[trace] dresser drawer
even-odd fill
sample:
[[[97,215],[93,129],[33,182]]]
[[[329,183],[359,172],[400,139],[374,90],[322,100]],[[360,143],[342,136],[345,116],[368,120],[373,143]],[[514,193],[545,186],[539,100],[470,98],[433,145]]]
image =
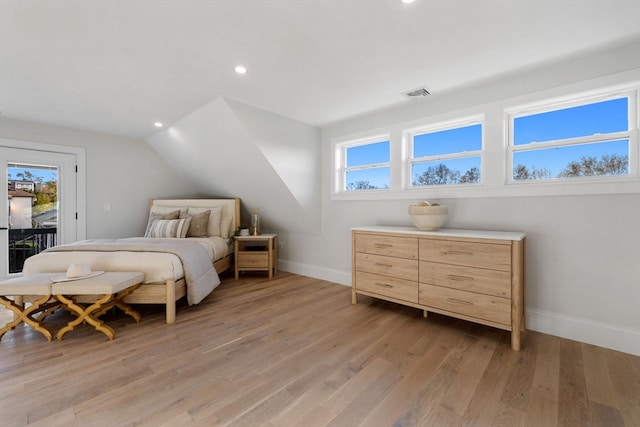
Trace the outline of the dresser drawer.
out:
[[[363,234],[356,234],[355,241],[355,252],[383,255],[395,257],[411,259],[418,259],[418,238],[384,236]]]
[[[507,244],[499,244],[483,243],[429,239],[420,239],[419,248],[419,260],[424,261],[440,262],[443,263],[477,267],[506,271],[510,271],[511,259],[511,245]]]
[[[507,298],[511,298],[511,277],[510,272],[506,271],[481,269],[481,268],[459,266],[455,265],[420,261],[419,268],[419,281],[422,283],[441,286]]]
[[[418,260],[412,260],[360,253],[355,253],[355,267],[356,271],[363,271],[376,274],[418,282]]]
[[[454,289],[420,283],[419,286],[419,304],[427,306],[494,322],[506,325],[511,325],[511,314],[510,299],[502,298]]]
[[[360,290],[375,293],[380,295],[399,299],[407,302],[418,303],[418,283],[413,281],[399,279],[358,271],[356,274],[356,290]]]

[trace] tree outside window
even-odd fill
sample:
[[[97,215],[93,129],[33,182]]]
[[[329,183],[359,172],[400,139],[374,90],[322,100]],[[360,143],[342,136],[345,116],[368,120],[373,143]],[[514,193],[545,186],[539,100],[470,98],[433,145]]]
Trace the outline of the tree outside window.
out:
[[[408,133],[411,154],[410,165],[412,179],[411,185],[415,187],[423,186],[467,184],[476,184],[481,182],[481,155],[483,143],[482,124],[475,120],[471,125],[467,119],[464,124],[458,122],[441,125],[435,128],[428,128]]]
[[[532,113],[514,113],[510,114],[511,137],[510,146],[512,153],[513,181],[544,180],[623,175],[629,175],[630,126],[629,97],[620,95],[614,99],[600,100],[605,96],[601,96],[593,100],[562,108],[543,107]]]

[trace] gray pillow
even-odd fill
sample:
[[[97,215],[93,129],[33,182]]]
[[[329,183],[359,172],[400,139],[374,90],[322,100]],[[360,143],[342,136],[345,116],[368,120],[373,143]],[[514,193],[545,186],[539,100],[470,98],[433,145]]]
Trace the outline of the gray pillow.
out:
[[[155,220],[165,220],[178,219],[180,215],[180,210],[170,212],[166,213],[159,214],[161,213],[152,212],[150,213],[147,225],[145,231],[144,237],[149,237],[149,233],[152,225]]]
[[[187,237],[207,237],[207,233],[209,221],[209,217],[211,212],[209,209],[205,211],[194,215],[189,215],[191,221],[187,233]]]

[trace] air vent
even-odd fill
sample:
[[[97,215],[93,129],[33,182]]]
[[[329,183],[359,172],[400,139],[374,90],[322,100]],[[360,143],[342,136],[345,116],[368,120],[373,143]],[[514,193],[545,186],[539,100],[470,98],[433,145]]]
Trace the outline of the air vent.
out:
[[[408,92],[405,94],[411,99],[417,99],[425,97],[429,95],[431,93],[425,88],[427,87],[420,87],[422,88],[415,89]]]

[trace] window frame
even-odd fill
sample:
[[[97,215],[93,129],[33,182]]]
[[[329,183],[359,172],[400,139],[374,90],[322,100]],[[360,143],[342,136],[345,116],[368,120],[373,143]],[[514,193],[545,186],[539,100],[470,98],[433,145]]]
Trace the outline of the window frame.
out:
[[[377,135],[335,143],[334,151],[335,161],[334,194],[350,194],[366,192],[390,191],[391,187],[391,170],[392,166],[391,155],[391,147],[392,141],[389,134],[375,134]],[[389,177],[389,184],[387,188],[347,190],[347,172],[379,168],[388,167],[390,172]],[[389,147],[389,161],[352,166],[347,166],[347,149],[380,143],[388,141]]]
[[[539,185],[543,183],[547,185],[578,184],[582,183],[624,180],[638,177],[640,159],[638,155],[638,84],[633,84],[612,87],[550,99],[505,109],[505,141],[506,169],[505,174],[507,186],[522,185]],[[520,180],[513,179],[514,155],[518,153],[552,148],[573,147],[590,144],[616,141],[625,139],[629,141],[628,158],[629,163],[627,175],[602,175],[583,177],[578,177]],[[627,98],[627,110],[628,129],[623,131],[551,140],[547,141],[516,145],[514,140],[515,122],[517,118],[588,105],[621,98]]]
[[[324,162],[332,167],[327,171],[330,201],[428,200],[468,198],[534,197],[588,195],[640,194],[640,133],[637,128],[640,118],[640,79],[637,72],[626,72],[610,76],[600,77],[578,83],[559,86],[451,109],[406,109],[405,120],[394,120],[382,117],[377,122],[373,119],[328,129],[323,132],[323,141],[330,142]],[[629,103],[629,110],[631,136],[629,150],[629,174],[573,178],[569,179],[513,180],[513,158],[509,146],[509,123],[507,114],[511,112],[555,107],[573,101],[577,104],[595,96],[630,93],[635,97]],[[406,184],[413,179],[408,166],[409,149],[406,134],[441,124],[463,122],[462,118],[483,117],[483,152],[481,158],[481,181],[477,184],[419,186],[410,188]],[[339,191],[340,179],[340,145],[362,141],[371,141],[382,135],[390,141],[390,190]]]
[[[403,140],[405,147],[405,153],[403,189],[411,191],[440,188],[447,188],[479,186],[483,184],[483,177],[485,145],[485,118],[484,114],[479,114],[430,124],[403,130]],[[479,157],[480,161],[480,181],[476,183],[466,183],[431,185],[413,185],[413,167],[415,164],[433,162],[444,160],[451,160],[471,158],[472,157]],[[421,135],[468,127],[480,124],[481,128],[481,149],[472,151],[463,151],[451,153],[417,157],[413,157],[414,149],[414,136]]]

